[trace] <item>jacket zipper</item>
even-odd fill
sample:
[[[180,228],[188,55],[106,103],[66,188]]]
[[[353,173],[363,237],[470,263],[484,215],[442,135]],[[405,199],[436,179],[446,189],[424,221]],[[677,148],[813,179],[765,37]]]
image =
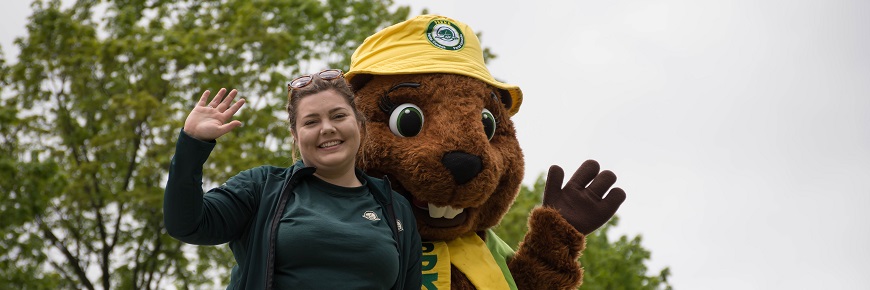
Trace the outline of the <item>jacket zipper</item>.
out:
[[[307,170],[308,167],[304,167],[290,173],[290,177],[285,181],[280,194],[278,206],[274,215],[270,226],[269,243],[269,249],[267,257],[267,261],[265,289],[272,289],[272,281],[274,269],[274,256],[277,231],[277,227],[279,223],[288,199],[289,199],[289,194],[287,191],[291,188],[295,187],[295,183],[297,183],[299,178],[297,174],[302,170]]]
[[[398,280],[396,285],[394,289],[401,289],[404,284],[404,279],[405,279],[402,266],[403,247],[402,242],[398,228],[397,218],[395,214],[393,203],[392,189],[388,177],[385,175],[383,178],[385,188],[381,191],[386,193],[387,197],[387,203],[385,207],[389,216],[391,220],[388,225],[393,233],[395,242],[397,243],[397,248],[399,256],[399,265],[400,267],[398,276],[402,278]]]

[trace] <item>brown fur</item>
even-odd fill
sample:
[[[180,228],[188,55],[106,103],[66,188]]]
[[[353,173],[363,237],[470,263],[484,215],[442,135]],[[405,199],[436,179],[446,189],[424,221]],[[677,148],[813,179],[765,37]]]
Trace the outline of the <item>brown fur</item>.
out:
[[[419,233],[424,241],[452,240],[467,232],[481,232],[498,224],[513,202],[519,190],[524,171],[523,155],[515,134],[515,128],[496,88],[474,78],[450,74],[410,74],[406,75],[375,75],[355,91],[357,106],[367,119],[367,138],[361,148],[360,166],[372,176],[387,176],[395,189],[412,201],[424,202],[464,209],[465,221],[453,227],[438,227],[433,224],[426,211],[415,209]],[[583,235],[578,232],[553,209],[542,208],[535,210],[530,218],[530,232],[509,265],[512,274],[520,289],[569,289],[577,286],[582,276],[582,270],[576,261],[584,242]],[[422,131],[415,137],[401,137],[393,134],[388,126],[389,115],[379,108],[382,96],[394,86],[404,82],[420,83],[419,88],[399,88],[390,93],[390,100],[396,105],[412,103],[421,108],[425,119]],[[469,181],[458,185],[441,161],[445,153],[460,151],[481,157],[482,171]],[[491,111],[498,121],[494,137],[490,141],[484,132],[481,113],[484,108]],[[474,288],[464,275],[454,268],[451,274],[452,289],[470,289]]]
[[[461,272],[455,266],[451,265],[451,290],[474,290],[476,289],[468,278]]]
[[[585,247],[585,237],[559,215],[557,210],[547,207],[539,207],[532,211],[529,220],[529,232],[519,246],[515,256],[508,265],[519,289],[574,289],[581,284],[583,271],[577,261],[580,253]]]

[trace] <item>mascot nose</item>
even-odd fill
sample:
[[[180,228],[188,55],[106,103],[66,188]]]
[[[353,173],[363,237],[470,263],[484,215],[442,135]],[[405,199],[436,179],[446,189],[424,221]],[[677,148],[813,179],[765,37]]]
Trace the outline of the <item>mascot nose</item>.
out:
[[[460,151],[453,151],[455,152],[450,152],[444,155],[441,161],[444,166],[448,169],[453,176],[456,184],[460,185],[466,183],[479,174],[482,170],[482,162],[480,157]]]

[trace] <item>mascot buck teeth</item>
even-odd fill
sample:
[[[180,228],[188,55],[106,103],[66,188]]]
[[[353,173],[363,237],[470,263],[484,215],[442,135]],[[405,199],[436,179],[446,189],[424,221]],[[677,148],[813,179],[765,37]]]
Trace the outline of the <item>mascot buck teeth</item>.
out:
[[[572,289],[581,284],[583,271],[577,260],[585,245],[585,237],[611,218],[625,198],[624,190],[612,187],[617,177],[610,171],[599,171],[598,163],[590,160],[582,164],[563,187],[564,172],[557,166],[550,167],[542,205],[530,212],[529,231],[515,252],[492,232],[491,228],[498,224],[518,194],[524,172],[524,160],[511,117],[519,111],[523,96],[519,87],[496,81],[486,67],[478,38],[466,24],[443,16],[423,15],[389,27],[367,38],[353,54],[351,67],[346,77],[355,90],[357,105],[367,119],[365,142],[361,148],[359,166],[372,176],[387,176],[397,191],[413,203],[424,254],[422,263],[423,289]]]

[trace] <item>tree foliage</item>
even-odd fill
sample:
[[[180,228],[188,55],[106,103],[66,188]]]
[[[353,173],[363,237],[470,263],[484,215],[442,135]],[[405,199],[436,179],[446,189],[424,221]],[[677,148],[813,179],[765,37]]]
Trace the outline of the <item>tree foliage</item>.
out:
[[[350,53],[365,37],[390,24],[407,19],[408,7],[391,8],[392,0],[257,0],[253,1],[231,0],[126,0],[120,1],[78,0],[70,8],[61,8],[59,1],[36,1],[27,25],[27,34],[15,41],[20,51],[17,62],[0,61],[0,141],[0,192],[0,217],[0,288],[151,289],[172,285],[183,288],[226,283],[232,258],[227,247],[189,247],[164,234],[162,220],[162,196],[168,165],[184,117],[205,89],[237,88],[249,102],[238,116],[245,126],[221,138],[206,167],[206,184],[215,184],[242,170],[261,164],[288,165],[287,142],[289,134],[282,112],[286,96],[285,82],[301,71],[348,66]]]
[[[602,290],[619,289],[672,289],[667,281],[670,271],[667,267],[655,275],[648,275],[645,263],[651,256],[651,252],[641,246],[642,239],[640,235],[631,238],[623,236],[612,242],[608,235],[609,230],[616,226],[618,222],[618,217],[614,216],[608,223],[586,237],[586,248],[579,260],[585,271],[581,289],[598,289]],[[527,219],[530,212],[533,208],[541,204],[545,185],[544,176],[539,176],[532,188],[523,185],[513,205],[495,231],[505,242],[515,248],[522,240],[528,230]]]

